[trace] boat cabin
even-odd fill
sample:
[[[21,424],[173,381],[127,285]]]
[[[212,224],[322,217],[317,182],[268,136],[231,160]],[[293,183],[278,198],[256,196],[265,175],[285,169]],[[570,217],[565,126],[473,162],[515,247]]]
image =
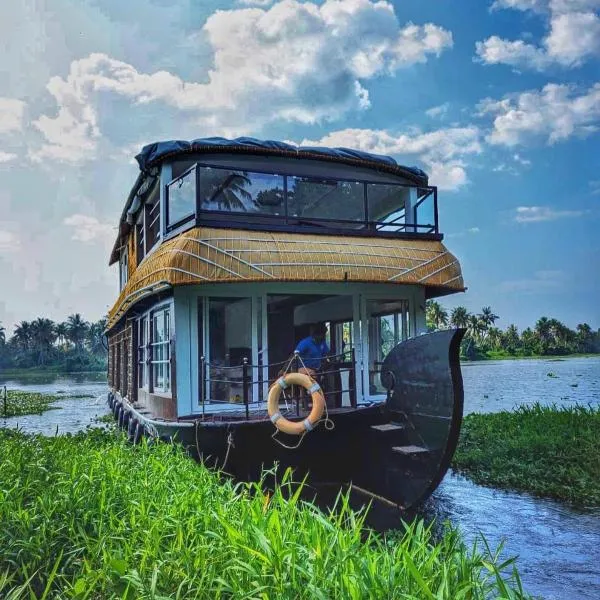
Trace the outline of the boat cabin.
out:
[[[315,326],[325,326],[329,356],[316,369],[330,412],[385,401],[387,392],[380,370],[385,358],[398,343],[426,332],[425,300],[465,289],[458,260],[444,247],[438,223],[437,190],[420,169],[399,166],[392,158],[341,148],[305,148],[268,140],[208,138],[189,142],[160,142],[146,146],[136,158],[141,170],[125,204],[109,264],[119,264],[120,294],[108,316],[110,388],[156,420],[171,420],[229,418],[254,413],[266,416],[265,405],[270,385],[285,371],[303,368],[305,359],[293,351]]]

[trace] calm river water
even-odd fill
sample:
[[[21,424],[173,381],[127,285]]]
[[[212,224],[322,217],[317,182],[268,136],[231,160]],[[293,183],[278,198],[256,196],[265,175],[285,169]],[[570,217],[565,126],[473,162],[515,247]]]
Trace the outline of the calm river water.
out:
[[[442,521],[447,519],[459,527],[470,541],[483,534],[494,549],[504,540],[504,556],[518,556],[518,566],[526,591],[546,599],[600,599],[600,510],[576,510],[555,501],[537,499],[525,494],[506,492],[480,486],[450,472],[424,508],[424,513]],[[541,360],[490,361],[462,364],[465,395],[465,412],[494,412],[536,402],[547,405],[600,405],[600,357]],[[38,432],[51,435],[81,430],[108,411],[105,401],[105,376],[57,376],[25,381],[3,380],[0,373],[0,384],[12,389],[68,394],[90,394],[94,398],[60,400],[57,404],[61,409],[49,411],[42,415],[33,415],[0,420],[0,427],[18,427],[27,432]]]

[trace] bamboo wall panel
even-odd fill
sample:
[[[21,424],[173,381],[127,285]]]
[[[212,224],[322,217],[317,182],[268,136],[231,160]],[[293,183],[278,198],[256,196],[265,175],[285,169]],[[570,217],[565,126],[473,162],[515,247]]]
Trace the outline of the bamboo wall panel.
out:
[[[114,326],[130,307],[145,295],[156,292],[158,287],[203,283],[228,282],[284,281],[288,282],[341,281],[380,283],[413,284],[443,288],[449,291],[463,291],[464,284],[458,260],[438,241],[315,235],[205,228],[200,227],[189,230],[164,243],[144,259],[132,275],[109,314],[109,328]]]

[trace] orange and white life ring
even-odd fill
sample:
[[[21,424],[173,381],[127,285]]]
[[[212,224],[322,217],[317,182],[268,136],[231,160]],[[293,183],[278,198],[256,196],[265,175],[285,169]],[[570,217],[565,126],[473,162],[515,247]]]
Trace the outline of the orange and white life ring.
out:
[[[325,408],[325,401],[323,392],[320,386],[312,378],[305,374],[299,373],[289,373],[284,376],[279,378],[270,388],[268,398],[268,413],[273,424],[282,432],[294,435],[298,435],[312,430],[320,420]],[[311,394],[312,400],[312,408],[311,412],[307,418],[300,422],[293,422],[286,419],[282,416],[279,410],[279,401],[282,390],[286,389],[291,385],[301,385]]]

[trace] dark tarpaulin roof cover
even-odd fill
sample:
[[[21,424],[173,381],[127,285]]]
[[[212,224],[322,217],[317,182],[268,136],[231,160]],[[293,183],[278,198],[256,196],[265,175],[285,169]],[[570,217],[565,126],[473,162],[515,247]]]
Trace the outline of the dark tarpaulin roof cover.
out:
[[[358,150],[340,147],[336,148],[321,147],[296,146],[284,142],[271,140],[261,140],[249,137],[239,137],[231,140],[221,137],[198,138],[190,142],[178,140],[174,140],[157,142],[144,146],[142,150],[135,158],[143,172],[147,171],[149,167],[159,162],[166,157],[182,153],[209,151],[218,148],[236,147],[236,151],[243,146],[253,149],[299,153],[319,154],[336,158],[372,162],[407,171],[417,178],[427,182],[427,174],[417,167],[408,167],[399,165],[392,157],[365,152]]]

